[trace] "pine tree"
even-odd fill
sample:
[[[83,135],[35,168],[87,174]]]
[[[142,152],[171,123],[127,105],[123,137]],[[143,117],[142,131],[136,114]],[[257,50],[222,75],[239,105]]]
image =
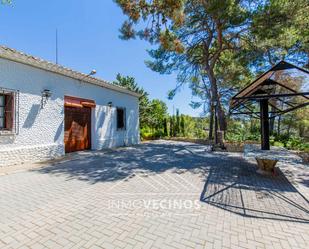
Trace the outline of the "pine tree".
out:
[[[176,136],[179,136],[180,134],[180,121],[179,110],[177,107],[176,112]]]
[[[167,118],[165,118],[164,121],[164,136],[167,137],[168,135],[168,123],[167,125],[168,121],[167,123]]]
[[[184,115],[181,115],[180,127],[182,136],[185,137],[186,137],[185,128],[185,119]]]
[[[170,116],[170,137],[173,137],[174,135],[174,117],[172,116]]]

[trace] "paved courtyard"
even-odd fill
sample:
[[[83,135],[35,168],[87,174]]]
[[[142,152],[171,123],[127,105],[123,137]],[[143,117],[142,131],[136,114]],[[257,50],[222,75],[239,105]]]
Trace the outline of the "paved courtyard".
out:
[[[309,248],[309,174],[307,166],[299,164],[292,165],[280,164],[276,176],[267,177],[258,175],[255,171],[255,163],[243,159],[241,154],[233,153],[217,153],[209,152],[206,146],[188,143],[156,141],[129,148],[123,148],[99,152],[85,152],[71,155],[59,162],[0,176],[0,248],[159,248]]]

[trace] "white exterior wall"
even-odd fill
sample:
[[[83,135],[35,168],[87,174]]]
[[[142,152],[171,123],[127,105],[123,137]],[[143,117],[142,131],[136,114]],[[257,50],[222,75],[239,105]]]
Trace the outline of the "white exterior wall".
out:
[[[91,138],[93,150],[99,150],[106,147],[114,147],[135,144],[139,143],[139,125],[138,98],[134,96],[87,83],[82,83],[77,80],[50,72],[0,58],[0,87],[19,90],[19,131],[18,135],[12,136],[4,135],[0,135],[0,166],[30,162],[40,161],[54,158],[64,154],[64,96],[72,96],[94,100],[96,103],[96,108],[92,108],[92,131]],[[126,130],[117,131],[116,124],[116,107],[126,107]],[[42,110],[41,105],[41,93],[43,89],[51,89],[52,95]],[[110,108],[106,104],[111,101],[114,107]]]

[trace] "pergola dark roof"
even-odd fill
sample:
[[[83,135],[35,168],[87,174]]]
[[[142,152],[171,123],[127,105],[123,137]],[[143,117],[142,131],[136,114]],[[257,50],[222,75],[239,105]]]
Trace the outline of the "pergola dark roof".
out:
[[[309,105],[309,71],[291,64],[284,61],[281,61],[259,77],[254,81],[234,96],[231,101],[230,108],[230,115],[237,115],[244,114],[261,119],[262,150],[269,150],[269,120],[283,114],[297,109]]]
[[[275,117],[302,107],[309,105],[309,71],[291,64],[284,61],[281,61],[259,77],[254,81],[234,96],[231,101],[230,110],[230,114],[234,115],[241,114],[245,114],[260,118],[260,112],[255,108],[254,103],[264,99],[268,100],[268,104],[271,108],[270,114],[270,118],[275,118]]]

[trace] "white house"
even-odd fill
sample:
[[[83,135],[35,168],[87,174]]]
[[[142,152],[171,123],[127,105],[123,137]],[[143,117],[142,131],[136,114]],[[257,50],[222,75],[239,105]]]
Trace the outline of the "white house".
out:
[[[139,95],[126,89],[108,83],[104,81],[34,57],[0,45],[0,166],[39,161],[55,158],[70,152],[82,150],[99,150],[103,148],[130,145],[139,143],[139,112],[138,101]]]

